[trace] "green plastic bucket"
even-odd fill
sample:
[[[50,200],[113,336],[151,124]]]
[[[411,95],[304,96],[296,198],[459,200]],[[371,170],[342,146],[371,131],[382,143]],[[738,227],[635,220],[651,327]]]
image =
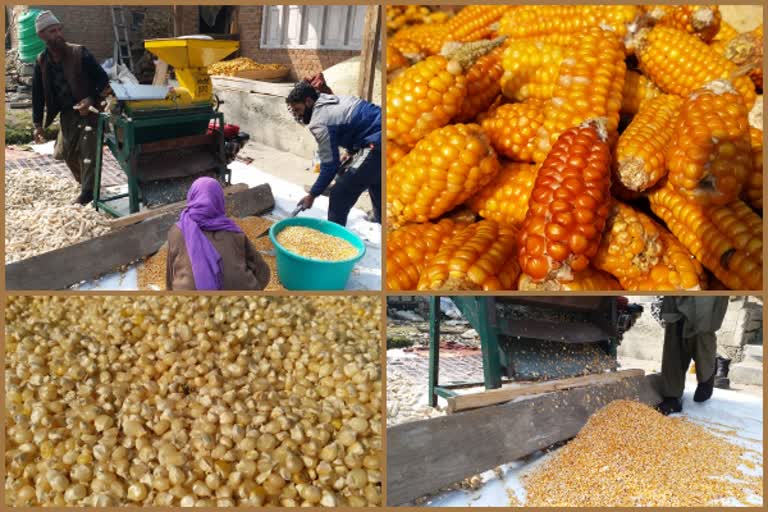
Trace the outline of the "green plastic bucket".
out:
[[[17,21],[18,31],[18,47],[19,57],[22,62],[29,63],[33,62],[37,57],[45,48],[45,44],[38,36],[35,29],[35,22],[41,10],[32,9],[19,16]]]
[[[275,248],[278,277],[285,288],[289,290],[343,290],[354,266],[365,254],[366,248],[362,240],[351,231],[337,224],[326,220],[304,217],[296,217],[282,220],[270,227],[269,236]],[[344,239],[348,241],[360,251],[355,257],[346,260],[336,261],[324,261],[302,257],[283,248],[278,242],[276,238],[279,233],[288,226],[301,226],[315,229],[326,234]]]

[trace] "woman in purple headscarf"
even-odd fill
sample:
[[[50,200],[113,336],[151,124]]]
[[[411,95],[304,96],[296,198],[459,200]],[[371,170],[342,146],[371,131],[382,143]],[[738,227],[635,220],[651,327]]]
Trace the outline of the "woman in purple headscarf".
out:
[[[262,290],[268,284],[270,276],[269,268],[243,232],[225,213],[225,203],[223,189],[214,178],[203,177],[196,180],[188,190],[186,207],[181,213],[179,222],[170,228],[168,239],[168,253],[166,283],[168,290]]]

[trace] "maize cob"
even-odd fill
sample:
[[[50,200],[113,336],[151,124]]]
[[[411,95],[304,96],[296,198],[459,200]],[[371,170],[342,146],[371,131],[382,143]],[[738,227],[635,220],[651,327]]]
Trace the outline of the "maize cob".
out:
[[[762,219],[743,202],[738,199],[724,206],[704,206],[675,191],[672,187],[667,185],[653,188],[648,195],[653,212],[664,221],[676,238],[708,269],[723,283],[733,290],[755,290],[762,288]]]
[[[693,92],[684,103],[674,127],[674,133],[668,148],[667,160],[669,183],[683,193],[697,197],[699,202],[723,205],[738,197],[751,172],[752,162],[747,109],[740,96],[726,80],[716,80]]]
[[[386,5],[387,29],[394,32],[399,30],[413,22],[419,24],[424,23],[430,19],[430,9],[425,6],[410,5],[406,6],[400,6]]]
[[[623,114],[636,114],[640,109],[643,103],[656,97],[662,94],[658,87],[645,76],[633,70],[628,70],[625,77],[622,95],[622,104],[620,112]]]
[[[429,57],[409,68],[387,85],[386,127],[387,137],[409,149],[430,132],[447,124],[460,110],[467,93],[465,73],[477,59],[502,43],[502,39],[464,44],[447,56],[439,55]]]
[[[607,273],[596,269],[590,266],[579,272],[574,272],[572,281],[562,281],[552,280],[539,283],[535,282],[525,275],[520,276],[518,290],[529,291],[546,291],[550,292],[559,291],[593,291],[620,290],[622,289],[619,283],[614,277]]]
[[[389,290],[413,290],[417,286],[422,270],[431,257],[435,255],[443,242],[452,236],[461,225],[449,219],[444,219],[437,223],[410,224],[391,232],[387,235],[386,254],[386,282]]]
[[[734,27],[725,21],[721,20],[718,31],[713,38],[712,43],[727,42],[738,35],[739,33]]]
[[[446,24],[446,34],[448,40],[460,42],[469,42],[490,37],[493,33],[492,25],[498,22],[501,18],[511,8],[505,5],[469,5],[464,7],[452,18]]]
[[[743,193],[743,199],[749,203],[754,208],[762,211],[763,181],[763,144],[762,139],[763,135],[762,131],[750,126],[750,135],[753,159],[753,167]]]
[[[538,41],[520,40],[507,43],[502,59],[503,73],[501,80],[501,87],[503,94],[507,97],[517,101],[522,101],[533,98],[545,100],[551,98],[558,78],[560,66],[566,55],[566,48],[560,45],[548,44]]]
[[[486,111],[498,96],[501,89],[499,82],[503,72],[500,60],[504,48],[500,47],[481,57],[470,67],[466,74],[467,82],[467,93],[460,110],[454,120],[456,122],[471,122],[481,113]]]
[[[744,98],[745,104],[752,105],[756,96],[753,82],[746,76],[738,76],[737,66],[721,55],[714,49],[688,33],[666,26],[657,26],[652,29],[640,29],[633,41],[640,68],[663,92],[686,97],[695,90],[716,79],[729,79]]]
[[[423,59],[424,55],[423,49],[415,42],[409,39],[397,39],[393,38],[388,40],[387,45],[387,51],[395,50],[401,53],[403,57],[414,62]]]
[[[488,136],[493,147],[500,154],[512,160],[527,162],[533,161],[535,135],[543,122],[544,114],[544,101],[530,100],[522,103],[503,104],[491,112],[482,120],[482,126]]]
[[[391,168],[401,159],[408,153],[396,143],[388,140],[386,148],[387,165],[387,169]]]
[[[631,5],[524,5],[508,11],[501,19],[498,33],[515,39],[542,36],[558,33],[563,34],[571,34],[602,26],[613,32],[620,37],[624,37],[627,33],[629,25],[637,19],[641,13],[641,9],[637,6]]]
[[[508,226],[500,226],[491,220],[483,220],[457,230],[454,235],[443,242],[436,255],[431,258],[422,272],[418,285],[418,290],[509,290],[515,286],[519,273],[519,266],[515,257],[515,239],[517,232],[515,228]]]
[[[538,172],[519,240],[519,257],[522,271],[536,281],[556,279],[565,281],[572,279],[572,272],[584,271],[597,251],[610,206],[610,153],[604,128],[598,121],[588,121],[580,126],[566,130],[558,139]]]
[[[386,69],[387,73],[390,73],[401,68],[409,66],[410,64],[409,60],[395,47],[391,47],[387,49],[386,62]]]
[[[241,71],[268,70],[274,71],[281,70],[287,71],[286,65],[278,64],[262,64],[246,57],[239,57],[234,59],[225,61],[221,61],[209,66],[207,70],[210,75],[234,76]]]
[[[423,222],[436,218],[465,201],[489,183],[499,173],[500,165],[495,153],[479,125],[455,124],[433,131],[400,161],[387,171],[387,213],[392,219],[394,228],[408,221]]]
[[[469,208],[465,205],[461,205],[442,215],[439,219],[449,219],[455,222],[463,224],[470,224],[475,222],[480,219],[478,219],[476,214]]]
[[[525,219],[531,193],[536,177],[537,166],[532,164],[512,162],[507,162],[502,165],[501,171],[497,177],[466,202],[468,207],[482,217],[496,222],[502,225],[521,225]]]
[[[694,35],[704,42],[711,42],[720,29],[721,15],[717,5],[653,5],[646,8],[653,20],[658,24],[672,27]]]
[[[703,269],[690,252],[668,232],[646,215],[621,202],[614,202],[599,249],[593,261],[594,267],[614,275],[625,290],[700,290],[703,286]]]
[[[423,24],[408,27],[401,29],[388,40],[398,45],[397,41],[404,39],[416,44],[421,52],[427,55],[435,55],[439,53],[442,47],[445,36],[445,24]]]
[[[617,135],[622,92],[626,70],[623,51],[619,39],[610,32],[596,27],[581,34],[579,45],[569,51],[566,58],[561,64],[557,83],[554,90],[552,100],[545,105],[544,123],[538,130],[534,156],[534,162],[543,162],[556,139],[566,130],[592,118],[604,118],[608,139],[612,145]]]
[[[730,40],[724,48],[723,55],[741,69],[749,69],[749,75],[757,89],[762,89],[763,53],[763,34],[762,24],[752,32],[743,33]]]
[[[665,152],[674,132],[674,125],[683,103],[681,98],[671,95],[662,95],[645,103],[628,127],[619,138],[614,163],[615,175],[620,183],[632,191],[642,191],[654,185],[666,174]]]

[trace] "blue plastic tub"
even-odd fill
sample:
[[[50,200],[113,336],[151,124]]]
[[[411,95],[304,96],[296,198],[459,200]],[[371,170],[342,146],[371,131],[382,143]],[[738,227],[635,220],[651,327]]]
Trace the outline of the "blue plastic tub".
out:
[[[283,219],[270,227],[269,236],[275,248],[278,277],[285,288],[289,290],[343,290],[354,266],[365,254],[366,248],[362,240],[355,234],[349,230],[337,224],[326,220],[303,217]],[[348,241],[360,251],[355,257],[346,260],[336,261],[325,261],[307,258],[288,251],[279,244],[276,238],[279,232],[289,226],[302,226],[318,230],[326,234],[344,239]]]

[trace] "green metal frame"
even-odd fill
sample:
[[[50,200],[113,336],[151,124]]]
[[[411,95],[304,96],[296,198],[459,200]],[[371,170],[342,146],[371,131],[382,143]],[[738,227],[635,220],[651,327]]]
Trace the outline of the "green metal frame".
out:
[[[136,133],[142,129],[151,128],[166,127],[171,131],[177,126],[189,123],[217,121],[219,163],[218,173],[228,184],[231,179],[231,171],[227,168],[224,146],[224,128],[223,113],[210,110],[185,113],[180,110],[159,111],[153,116],[128,118],[101,113],[98,119],[96,134],[97,140],[97,149],[94,178],[94,208],[103,210],[113,217],[120,217],[121,213],[107,203],[129,197],[129,213],[137,213],[140,208],[141,196],[138,173],[135,167],[137,158],[141,151],[141,144],[136,144]],[[108,147],[128,179],[128,193],[101,198],[102,154],[104,144]],[[122,143],[117,140],[116,132],[122,129],[123,137]],[[113,127],[112,133],[106,134],[106,127],[111,123]]]

